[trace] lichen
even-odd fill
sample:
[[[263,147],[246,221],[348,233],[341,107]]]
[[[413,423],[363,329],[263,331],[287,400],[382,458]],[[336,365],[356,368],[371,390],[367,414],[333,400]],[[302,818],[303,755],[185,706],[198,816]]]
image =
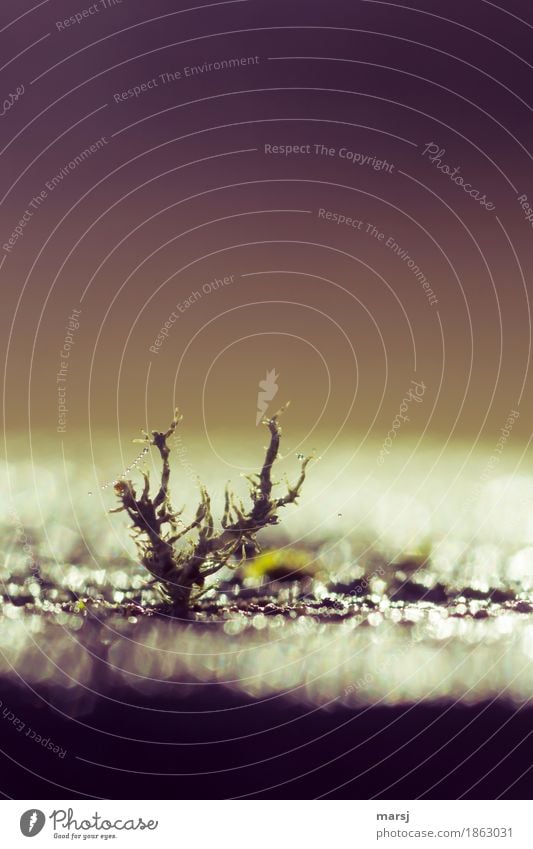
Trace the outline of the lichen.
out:
[[[270,440],[260,472],[246,477],[250,485],[250,505],[248,509],[226,486],[224,510],[220,529],[216,530],[211,508],[211,499],[204,486],[200,486],[200,502],[190,524],[184,525],[179,517],[184,511],[176,512],[172,507],[169,490],[171,449],[168,442],[182,419],[177,410],[167,432],[152,431],[151,435],[144,433],[141,441],[158,449],[162,464],[160,484],[154,496],[150,495],[150,482],[148,473],[143,473],[144,485],[139,496],[131,480],[116,481],[114,488],[121,505],[110,512],[125,511],[131,520],[134,539],[139,550],[141,562],[159,586],[165,600],[177,610],[186,611],[203,590],[205,579],[231,564],[238,565],[238,555],[245,550],[248,557],[261,550],[256,536],[261,529],[279,523],[278,511],[283,507],[296,501],[300,493],[311,457],[302,457],[299,477],[293,486],[287,481],[287,493],[279,498],[273,495],[272,467],[278,458],[281,434],[279,419],[281,411],[263,421],[270,434]]]

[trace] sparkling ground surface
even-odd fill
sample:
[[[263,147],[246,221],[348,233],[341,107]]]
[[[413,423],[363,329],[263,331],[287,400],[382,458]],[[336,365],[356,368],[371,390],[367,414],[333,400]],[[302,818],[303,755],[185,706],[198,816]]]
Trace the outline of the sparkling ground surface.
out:
[[[71,464],[52,472],[52,464],[4,464],[5,490],[13,493],[1,512],[4,559],[0,572],[0,675],[34,685],[51,684],[73,712],[87,712],[92,702],[91,691],[112,691],[116,685],[149,694],[173,685],[179,698],[194,694],[199,685],[212,682],[253,698],[282,694],[296,703],[316,705],[387,705],[440,701],[468,703],[495,698],[525,704],[533,692],[533,481],[521,471],[523,459],[509,453],[497,472],[480,485],[486,458],[458,452],[441,460],[429,454],[394,458],[377,481],[374,455],[370,451],[357,459],[358,473],[355,485],[351,455],[339,455],[334,466],[343,472],[333,484],[325,461],[313,469],[301,504],[267,542],[282,549],[278,556],[227,575],[199,601],[188,622],[169,617],[138,565],[122,517],[108,516],[105,509],[113,505],[110,494],[94,490],[94,475]],[[192,501],[197,483],[189,476],[180,484],[182,500]]]

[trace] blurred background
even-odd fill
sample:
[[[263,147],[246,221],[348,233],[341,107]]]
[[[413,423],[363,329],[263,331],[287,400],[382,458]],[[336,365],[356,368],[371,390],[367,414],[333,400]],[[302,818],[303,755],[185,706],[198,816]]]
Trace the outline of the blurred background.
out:
[[[308,732],[314,740],[373,706],[362,737],[388,725],[379,710],[416,710],[421,728],[437,706],[498,704],[485,715],[481,742],[527,706],[531,694],[533,545],[533,512],[530,282],[531,264],[530,38],[533,19],[525,0],[432,3],[431,9],[375,0],[292,3],[239,0],[190,5],[159,0],[148,7],[133,0],[87,5],[48,0],[31,8],[5,2],[0,13],[2,45],[1,233],[3,384],[0,524],[3,544],[2,669],[20,713],[52,710],[54,731],[76,740],[74,793],[96,794],[99,780],[88,766],[94,744],[129,727],[131,740],[148,739],[146,714],[151,698],[165,716],[177,710],[194,716],[198,758],[206,739],[220,739],[220,727],[203,728],[202,712],[256,705],[251,731],[267,727],[273,711],[321,711]],[[268,436],[258,420],[286,403],[279,477],[297,478],[300,454],[315,454],[300,501],[264,541],[296,584],[267,564],[240,576],[242,590],[263,593],[264,604],[314,603],[283,626],[282,610],[267,621],[261,604],[245,627],[237,615],[220,625],[232,594],[224,586],[197,628],[145,620],[127,604],[152,602],[123,516],[110,516],[114,481],[147,470],[157,480],[158,460],[132,441],[142,429],[165,429],[177,404],[184,416],[173,445],[173,500],[192,514],[204,482],[220,516],[225,483],[246,497],[246,475],[258,469]],[[105,770],[125,768],[128,793],[148,793],[133,761],[154,757],[155,745],[123,751],[124,739]],[[529,792],[518,754],[510,773],[499,769],[485,793]],[[116,606],[92,625],[77,602],[83,598]],[[435,788],[425,772],[418,783],[400,782],[404,794],[456,792]],[[346,613],[344,625],[322,619],[326,597]],[[329,776],[295,791],[316,796],[334,786]],[[58,764],[47,762],[33,781],[41,794]],[[9,735],[5,753],[25,765],[19,736]],[[454,714],[441,739],[449,740],[470,722]],[[96,732],[65,730],[65,718],[90,723]],[[492,761],[463,781],[466,794]],[[353,593],[361,584],[365,605],[353,609]],[[254,793],[270,785],[257,767]],[[190,732],[186,725],[169,742],[181,746]],[[494,763],[517,743],[510,733]],[[204,771],[218,771],[222,762],[215,753]],[[386,792],[382,774],[371,792]],[[364,781],[345,793],[366,793]],[[294,761],[305,774],[305,756]]]

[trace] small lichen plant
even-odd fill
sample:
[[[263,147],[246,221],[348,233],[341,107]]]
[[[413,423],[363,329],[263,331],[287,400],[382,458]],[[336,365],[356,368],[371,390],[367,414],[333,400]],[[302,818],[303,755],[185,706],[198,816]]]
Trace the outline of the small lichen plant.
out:
[[[200,486],[200,501],[193,520],[186,526],[179,518],[185,510],[175,512],[171,504],[169,488],[170,471],[169,457],[171,450],[169,442],[181,420],[177,409],[169,428],[166,432],[152,431],[150,435],[143,431],[143,439],[133,440],[153,446],[159,451],[162,464],[160,485],[154,496],[150,494],[149,473],[143,472],[144,486],[139,496],[130,480],[117,481],[113,486],[121,504],[111,512],[125,511],[131,520],[134,539],[138,548],[142,565],[151,573],[165,600],[177,611],[188,611],[203,591],[205,579],[228,565],[239,566],[239,554],[250,556],[261,550],[256,535],[265,527],[278,524],[278,510],[297,501],[305,479],[307,467],[312,457],[300,455],[301,465],[299,477],[293,486],[286,478],[287,493],[277,498],[273,494],[272,468],[279,455],[281,429],[278,420],[282,410],[272,417],[262,420],[270,432],[270,440],[260,473],[248,476],[251,504],[247,511],[241,501],[226,487],[224,508],[220,530],[216,531],[211,508],[211,499],[204,486]]]

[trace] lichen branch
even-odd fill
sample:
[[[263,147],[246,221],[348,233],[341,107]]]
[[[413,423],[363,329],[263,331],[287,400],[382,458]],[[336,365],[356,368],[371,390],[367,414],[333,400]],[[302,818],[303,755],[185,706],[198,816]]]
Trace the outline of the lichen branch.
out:
[[[151,435],[144,433],[141,441],[157,448],[161,458],[161,480],[154,498],[150,498],[150,481],[147,473],[143,474],[144,486],[139,497],[131,481],[119,481],[114,486],[120,505],[110,512],[126,511],[130,519],[134,538],[139,550],[141,561],[159,585],[165,598],[178,609],[187,609],[203,589],[205,578],[214,574],[230,563],[235,554],[246,549],[256,552],[260,550],[256,536],[261,529],[279,522],[277,513],[280,508],[295,502],[301,491],[311,457],[302,457],[300,474],[294,486],[287,484],[287,494],[277,498],[273,497],[272,467],[278,458],[281,435],[279,420],[282,410],[263,422],[269,429],[270,439],[260,473],[249,476],[251,506],[248,511],[227,486],[220,532],[216,532],[209,494],[203,485],[200,490],[200,501],[193,520],[177,532],[178,517],[183,511],[175,512],[172,508],[169,489],[170,471],[169,457],[171,450],[168,441],[182,419],[177,410],[167,432],[152,431]],[[195,531],[197,536],[186,548],[175,545]]]

